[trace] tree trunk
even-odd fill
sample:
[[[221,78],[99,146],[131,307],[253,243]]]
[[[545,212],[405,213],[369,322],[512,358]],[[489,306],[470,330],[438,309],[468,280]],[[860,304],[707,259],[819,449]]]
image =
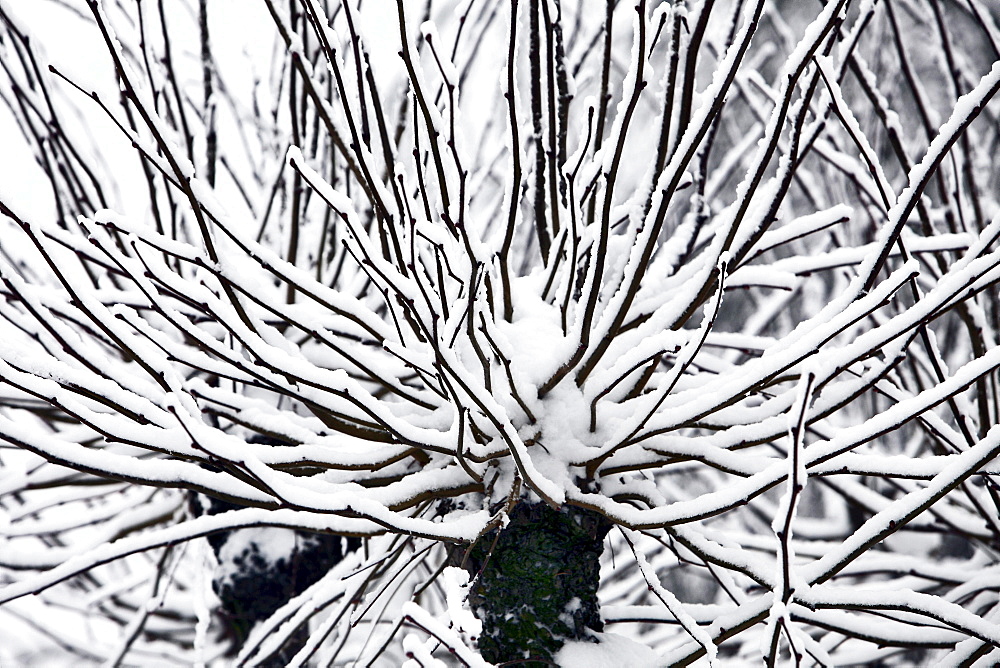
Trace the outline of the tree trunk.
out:
[[[484,625],[478,648],[486,661],[534,668],[552,664],[553,657],[566,641],[593,638],[590,632],[603,630],[597,597],[599,582],[599,560],[611,523],[598,513],[574,507],[555,510],[543,503],[522,502],[510,513],[508,525],[500,531],[487,534],[473,548],[464,566],[474,579],[469,605]]]

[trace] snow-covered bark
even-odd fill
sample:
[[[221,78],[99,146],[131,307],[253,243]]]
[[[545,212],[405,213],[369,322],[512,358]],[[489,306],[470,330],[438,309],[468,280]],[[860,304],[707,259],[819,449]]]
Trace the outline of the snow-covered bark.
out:
[[[998,352],[1000,270],[996,94],[1000,87],[1000,35],[993,6],[981,0],[684,1],[587,4],[564,0],[341,2],[337,0],[65,0],[39,4],[0,0],[0,132],[11,147],[0,188],[0,664],[57,655],[80,664],[214,663],[316,665],[550,660],[685,665],[734,659],[828,665],[911,662],[991,666],[1000,656],[996,574],[1000,539]],[[542,606],[503,584],[522,544],[544,571],[522,573],[548,595],[557,621],[539,621]],[[497,620],[537,630],[520,646]],[[277,595],[246,597],[250,579],[259,576]],[[252,607],[232,638],[221,618]]]

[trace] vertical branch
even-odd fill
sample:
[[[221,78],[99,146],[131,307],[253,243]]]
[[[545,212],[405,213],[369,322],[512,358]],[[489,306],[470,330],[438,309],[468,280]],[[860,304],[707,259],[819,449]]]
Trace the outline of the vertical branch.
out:
[[[414,55],[410,48],[410,40],[407,34],[407,27],[403,0],[397,0],[397,8],[401,51],[410,84],[428,134],[428,138],[434,163],[436,169],[444,216],[444,220],[452,233],[457,237],[459,233],[450,217],[451,201],[440,147],[439,134],[431,115],[428,103],[413,64]]]
[[[217,139],[215,123],[215,102],[213,98],[213,63],[211,54],[208,21],[207,0],[199,0],[199,14],[200,52],[202,68],[203,99],[206,139],[206,181],[214,188],[216,176]]]
[[[518,0],[511,0],[507,64],[507,86],[504,95],[507,102],[509,120],[511,132],[511,186],[508,205],[508,218],[504,237],[498,257],[502,284],[504,308],[503,315],[505,320],[510,321],[513,316],[513,305],[511,296],[510,267],[509,257],[515,229],[522,173],[520,159],[519,135],[515,99],[516,84],[515,79],[516,74],[515,67]]]
[[[969,202],[972,207],[975,225],[973,230],[981,232],[985,223],[983,211],[972,164],[972,148],[968,136],[963,134],[959,141],[962,147],[961,162],[961,177],[957,172],[955,176],[956,186],[964,178],[967,189]],[[955,57],[944,18],[938,0],[932,0],[930,3],[944,54],[948,78],[952,85],[952,93],[956,99],[961,96],[962,90],[960,78],[961,72]],[[955,199],[955,206],[960,216],[962,212],[962,201],[960,195],[956,192]]]
[[[714,4],[714,0],[705,0],[688,43],[685,66],[685,72],[682,82],[682,88],[677,123],[677,136],[680,137],[685,131],[690,120],[697,74],[697,64],[701,45]]]
[[[174,67],[171,43],[170,32],[167,26],[166,13],[164,6],[164,0],[158,0],[158,11],[164,47],[162,62],[166,70],[167,77],[174,99],[174,105],[186,145],[188,159],[193,161],[194,152],[193,143],[193,136],[190,130],[185,111],[185,105],[179,88],[178,79]]]
[[[673,12],[673,19],[671,29],[670,54],[667,66],[667,74],[664,93],[664,101],[661,116],[661,126],[653,175],[656,182],[665,164],[670,144],[671,128],[674,118],[674,100],[678,70],[682,29],[682,18],[680,12]],[[651,202],[652,192],[649,197]]]
[[[542,121],[541,60],[541,48],[539,10],[539,0],[530,0],[529,9],[529,70],[532,126],[535,153],[534,188],[534,224],[539,244],[539,248],[543,263],[548,261],[551,242],[546,210],[545,191],[546,152],[544,144]]]
[[[355,29],[352,12],[348,2],[344,2],[343,6],[351,37],[351,41],[356,70],[361,127],[361,138],[366,147],[371,148],[369,123],[366,105],[364,80],[360,47],[360,38]],[[316,30],[321,30],[317,20]]]
[[[600,95],[598,101],[597,125],[595,133],[594,150],[599,151],[603,143],[603,136],[607,115],[607,104],[610,99],[609,88],[609,83],[612,55],[613,19],[614,11],[618,0],[606,0],[605,8],[604,35]]]
[[[287,259],[290,264],[296,265],[298,260],[302,202],[302,177],[298,170],[292,170],[291,181],[291,208],[289,226]],[[290,68],[289,75],[288,102],[292,136],[292,145],[298,147],[302,146],[302,137],[300,125],[300,107],[298,79],[299,73],[296,68]],[[292,2],[291,7],[291,30],[295,33],[300,19],[296,4]],[[295,283],[290,281],[286,287],[286,303],[294,303],[296,292]]]
[[[548,124],[548,140],[547,157],[549,201],[553,238],[559,237],[561,230],[559,199],[560,192],[565,203],[565,183],[558,175],[565,158],[566,131],[565,125],[569,102],[564,59],[562,51],[560,16],[556,16],[554,21],[550,14],[548,2],[542,2],[541,7],[545,23],[546,39],[546,65]]]
[[[903,33],[899,25],[891,0],[885,0],[884,4],[891,31],[894,47],[899,60],[900,70],[920,120],[921,125],[928,142],[933,141],[938,129],[931,118],[928,101],[924,97],[924,92],[908,56],[902,37]],[[949,230],[953,232],[958,232],[953,210],[950,205],[950,196],[942,173],[935,169],[935,180],[937,185],[938,193],[942,200],[945,220]]]
[[[554,44],[555,77],[556,89],[558,96],[558,117],[555,126],[555,131],[557,138],[556,166],[561,175],[562,167],[567,159],[567,142],[569,111],[573,96],[569,91],[569,85],[567,72],[562,20],[562,10],[560,0],[554,0],[556,15],[551,27]],[[565,203],[566,191],[566,180],[560,177],[560,191]],[[547,2],[544,7],[548,16]]]
[[[796,420],[790,429],[791,447],[788,457],[789,465],[787,491],[782,501],[783,514],[776,514],[772,527],[778,540],[778,579],[781,589],[774,592],[774,602],[769,623],[774,623],[766,663],[770,668],[774,666],[778,653],[779,632],[784,628],[792,655],[797,654],[786,610],[794,593],[792,570],[794,555],[792,544],[792,529],[799,499],[808,479],[803,450],[806,425],[806,417],[816,377],[814,371],[808,371],[804,379],[799,382],[801,402]]]
[[[609,84],[611,61],[613,22],[614,10],[618,0],[606,0],[604,28],[604,45],[602,61],[601,86],[598,100],[597,123],[594,135],[594,151],[596,155],[601,148],[603,143],[604,128],[607,115],[607,106],[610,99]],[[596,199],[592,197],[588,205],[587,220],[588,225],[593,223],[596,213]]]

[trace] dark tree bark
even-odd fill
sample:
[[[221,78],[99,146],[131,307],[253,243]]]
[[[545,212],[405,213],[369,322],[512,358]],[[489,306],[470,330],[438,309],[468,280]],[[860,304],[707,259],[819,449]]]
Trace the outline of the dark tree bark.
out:
[[[255,624],[267,619],[283,605],[318,581],[347,555],[360,547],[361,539],[294,529],[294,547],[286,556],[276,560],[265,558],[265,551],[271,552],[256,541],[248,541],[239,554],[225,548],[228,541],[246,530],[237,529],[208,535],[207,539],[221,567],[213,579],[212,588],[222,604],[218,611],[232,640],[230,655],[239,651]],[[279,668],[287,665],[308,639],[308,627],[296,629],[279,651],[257,664],[263,668]],[[192,494],[191,505],[195,515],[213,515],[239,509],[244,506],[213,498]],[[257,536],[267,540],[271,531],[275,540],[288,539],[278,534],[293,530],[281,528],[270,528]],[[253,437],[252,441],[280,447],[286,443],[267,437]]]
[[[271,561],[263,557],[265,548],[252,540],[235,556],[224,553],[226,542],[244,530],[232,530],[209,535],[208,540],[217,558],[229,562],[222,564],[225,577],[217,574],[212,583],[213,590],[222,603],[218,611],[232,640],[230,651],[233,655],[242,647],[254,625],[267,619],[283,605],[318,581],[348,554],[360,547],[361,539],[295,530],[295,548],[282,559]],[[258,665],[267,668],[285,666],[304,645],[308,638],[308,627],[297,630],[279,651]],[[241,508],[241,506],[216,499],[209,499],[207,508],[201,506],[200,500],[192,501],[197,513],[213,515]],[[274,527],[268,531],[287,532],[292,530]]]
[[[550,665],[554,656],[566,641],[593,638],[591,632],[603,630],[597,595],[603,541],[611,526],[607,519],[594,512],[573,507],[556,510],[543,503],[522,502],[510,513],[508,525],[500,531],[487,534],[472,549],[464,565],[475,579],[470,592],[470,606],[484,625],[478,647],[484,659],[493,663],[537,667]]]

